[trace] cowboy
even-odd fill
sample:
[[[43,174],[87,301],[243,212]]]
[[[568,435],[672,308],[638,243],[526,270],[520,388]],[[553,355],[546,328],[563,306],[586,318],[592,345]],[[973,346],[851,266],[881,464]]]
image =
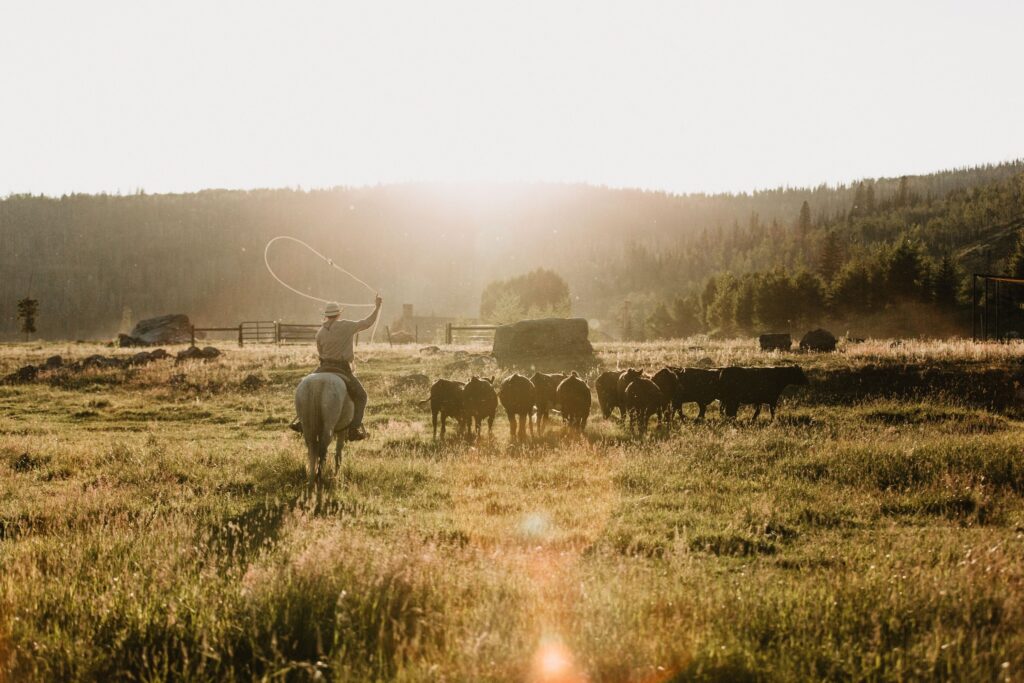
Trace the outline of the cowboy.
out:
[[[358,332],[371,328],[377,320],[383,299],[377,294],[374,311],[364,319],[357,321],[339,319],[342,309],[338,303],[332,302],[327,304],[324,311],[324,321],[316,336],[316,342],[320,365],[313,373],[329,372],[339,375],[344,379],[350,396],[354,404],[354,413],[347,440],[361,440],[367,438],[367,434],[362,425],[363,417],[368,398],[366,391],[353,373],[352,364],[354,357],[354,337]],[[301,432],[301,424],[298,418],[290,426],[296,431]]]

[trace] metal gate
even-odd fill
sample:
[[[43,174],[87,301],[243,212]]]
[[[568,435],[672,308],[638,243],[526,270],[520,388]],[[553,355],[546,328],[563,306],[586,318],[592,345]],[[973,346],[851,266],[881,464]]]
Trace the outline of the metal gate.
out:
[[[277,333],[276,329],[277,325],[274,321],[246,321],[239,324],[239,344],[242,345],[247,342],[252,343],[277,343]]]
[[[277,343],[300,342],[308,343],[315,340],[316,334],[321,325],[311,324],[303,324],[277,323]]]

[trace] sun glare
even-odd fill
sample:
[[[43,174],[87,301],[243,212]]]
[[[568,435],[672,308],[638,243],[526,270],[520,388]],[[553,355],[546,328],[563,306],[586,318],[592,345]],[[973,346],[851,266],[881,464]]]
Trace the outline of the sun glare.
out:
[[[546,683],[572,683],[584,681],[586,679],[575,669],[573,655],[563,642],[556,637],[545,637],[540,644],[534,659],[534,680]]]

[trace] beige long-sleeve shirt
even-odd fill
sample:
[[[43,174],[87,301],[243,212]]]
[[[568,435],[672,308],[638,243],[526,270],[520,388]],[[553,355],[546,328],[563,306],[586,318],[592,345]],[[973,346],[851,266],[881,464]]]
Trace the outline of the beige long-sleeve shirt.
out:
[[[359,321],[345,320],[326,320],[316,334],[316,341],[318,354],[322,362],[333,361],[341,361],[352,362],[354,358],[354,338],[357,333],[373,326],[379,313],[379,307],[367,317]]]

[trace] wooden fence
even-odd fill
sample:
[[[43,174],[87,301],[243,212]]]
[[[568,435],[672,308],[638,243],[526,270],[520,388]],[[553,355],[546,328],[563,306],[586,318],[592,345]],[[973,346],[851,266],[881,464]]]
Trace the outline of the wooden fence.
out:
[[[247,343],[268,343],[279,344],[293,342],[312,342],[320,325],[316,324],[304,324],[284,323],[276,321],[244,321],[235,326],[229,327],[191,327],[191,345],[196,346],[197,334],[207,333],[230,332],[235,336],[240,347]]]

